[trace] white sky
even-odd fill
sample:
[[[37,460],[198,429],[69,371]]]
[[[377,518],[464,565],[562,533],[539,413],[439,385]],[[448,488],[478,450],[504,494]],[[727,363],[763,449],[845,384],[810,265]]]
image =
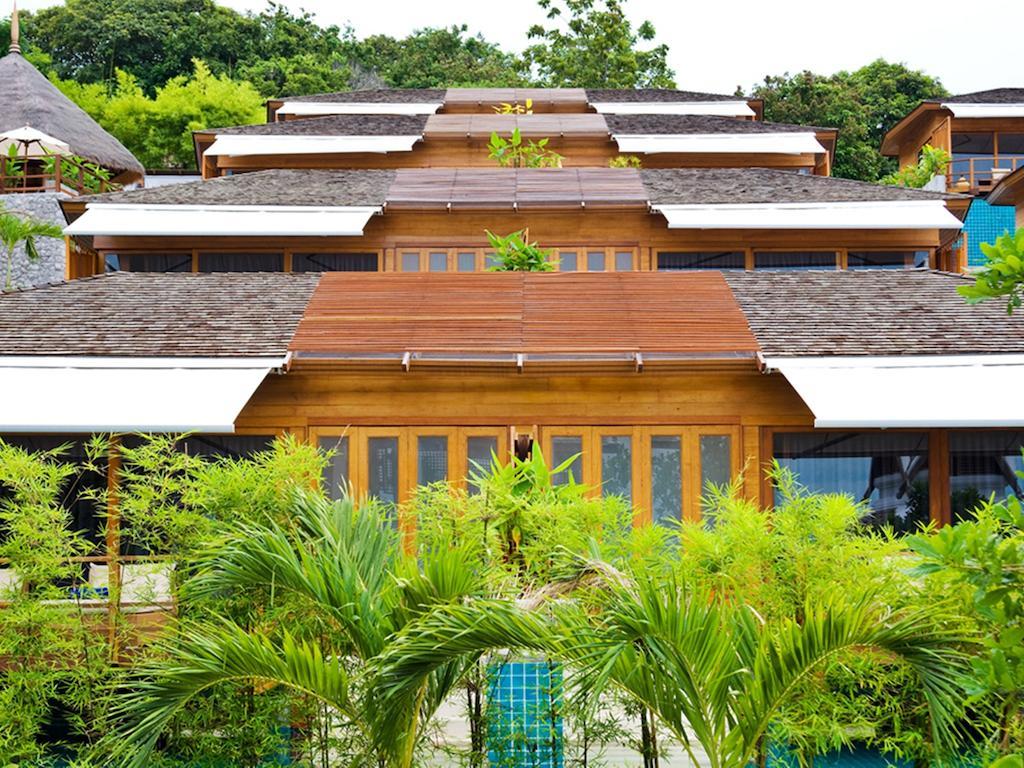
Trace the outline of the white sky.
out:
[[[680,88],[730,94],[738,84],[746,90],[766,75],[807,69],[822,73],[855,68],[881,56],[940,77],[950,92],[959,93],[998,87],[1024,86],[1024,58],[1014,36],[1024,25],[1024,1],[998,0],[912,2],[908,0],[706,0],[695,2],[646,0],[626,0],[626,11],[636,24],[647,18],[655,24],[659,42],[669,43],[669,60]],[[361,0],[282,0],[287,7],[312,11],[321,24],[351,24],[359,37],[380,32],[400,37],[419,27],[462,23],[509,50],[519,50],[527,44],[526,31],[531,24],[545,19],[534,0]],[[265,0],[217,0],[239,10],[261,10]],[[55,4],[52,0],[21,0],[20,7],[33,10]]]

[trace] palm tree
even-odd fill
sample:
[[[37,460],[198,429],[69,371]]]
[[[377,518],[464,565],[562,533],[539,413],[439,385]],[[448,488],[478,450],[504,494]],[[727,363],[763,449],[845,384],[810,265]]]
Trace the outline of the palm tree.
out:
[[[933,743],[939,748],[950,748],[956,736],[955,720],[962,695],[959,683],[966,664],[958,648],[963,640],[934,616],[923,613],[889,615],[868,596],[844,605],[808,606],[802,625],[791,620],[768,626],[751,610],[676,585],[649,581],[638,584],[611,584],[607,604],[596,616],[578,607],[559,607],[546,615],[505,602],[481,601],[436,610],[405,629],[403,636],[378,659],[380,686],[398,698],[452,660],[499,648],[519,648],[548,653],[567,662],[580,691],[591,696],[611,685],[625,691],[657,716],[696,763],[718,768],[746,768],[761,754],[769,724],[802,681],[838,655],[853,650],[877,653],[908,665],[918,679],[930,717]]]
[[[45,237],[59,239],[64,235],[59,225],[44,221],[0,207],[0,240],[5,250],[6,267],[5,290],[11,290],[13,286],[13,260],[16,247],[23,244],[27,257],[35,262],[39,257],[35,238]]]
[[[301,633],[282,628],[249,629],[231,621],[182,624],[175,636],[164,642],[156,659],[128,684],[119,711],[126,724],[115,740],[123,764],[142,767],[161,733],[188,702],[211,686],[230,681],[254,681],[265,687],[281,684],[324,703],[362,735],[369,753],[363,762],[394,768],[409,768],[430,717],[474,664],[476,657],[455,658],[439,665],[403,693],[384,698],[367,678],[368,664],[385,652],[403,628],[433,609],[480,593],[480,575],[461,549],[421,553],[417,559],[403,553],[398,533],[375,505],[356,506],[349,500],[332,502],[314,494],[298,494],[287,528],[276,523],[238,525],[202,562],[196,575],[184,588],[195,599],[255,589],[286,593],[304,602],[326,627],[326,632]]]

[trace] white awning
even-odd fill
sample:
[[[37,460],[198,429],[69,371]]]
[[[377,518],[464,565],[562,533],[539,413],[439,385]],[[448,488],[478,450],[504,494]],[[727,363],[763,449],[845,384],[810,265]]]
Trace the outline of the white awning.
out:
[[[383,209],[376,207],[252,206],[151,205],[135,204],[107,204],[89,203],[84,213],[63,231],[68,235],[150,236],[190,235],[195,236],[362,236],[364,228],[371,217]]]
[[[769,358],[764,360],[765,368],[781,372],[814,414],[816,427],[831,428],[1024,427],[1024,399],[1017,397],[1000,397],[993,394],[1018,392],[1024,376],[1024,355],[958,355],[954,356]]]
[[[961,118],[1019,118],[1024,117],[1024,103],[983,104],[979,103],[942,103],[942,107],[951,111],[954,117]]]
[[[442,102],[406,103],[344,102],[303,102],[285,101],[277,111],[280,114],[303,116],[320,116],[350,114],[372,114],[405,115],[432,114],[436,112],[443,106]]]
[[[652,209],[665,215],[670,229],[960,229],[963,223],[948,210],[942,200],[919,201],[835,202],[808,203],[676,205],[672,204],[652,205]]]
[[[667,153],[757,153],[792,154],[824,154],[827,150],[818,141],[813,132],[771,133],[708,134],[612,135],[621,152],[644,154]]]
[[[285,365],[285,357],[263,358],[64,358],[0,357],[0,432],[66,433],[71,432],[185,432],[232,433],[238,414],[270,371]]]
[[[658,102],[594,102],[590,104],[598,113],[609,114],[657,114],[722,116],[731,117],[751,117],[755,114],[746,101],[718,101]]]
[[[397,136],[305,136],[279,135],[218,135],[204,154],[232,156],[318,154],[380,153],[411,151],[415,143],[421,139],[421,135]]]

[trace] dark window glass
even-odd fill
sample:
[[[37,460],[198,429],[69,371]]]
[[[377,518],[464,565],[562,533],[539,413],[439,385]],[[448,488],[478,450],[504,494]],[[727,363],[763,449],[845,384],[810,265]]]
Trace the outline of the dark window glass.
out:
[[[702,498],[711,486],[720,487],[728,484],[731,480],[732,468],[731,437],[727,435],[701,435],[699,439],[701,483]]]
[[[848,255],[848,268],[852,270],[863,269],[902,269],[927,267],[929,259],[929,251],[887,251],[883,252],[875,251],[858,252],[850,251]]]
[[[501,259],[493,252],[485,253],[485,270],[491,270],[502,265]]]
[[[835,269],[837,264],[835,252],[821,252],[809,251],[805,252],[793,251],[791,252],[755,252],[754,261],[755,269],[784,270],[802,270]]]
[[[601,489],[604,496],[621,496],[627,503],[632,503],[632,461],[631,438],[625,435],[601,436],[601,471],[602,485]]]
[[[1024,155],[1024,133],[1016,133],[1000,132],[998,138],[1000,157],[1007,156]]]
[[[128,254],[119,256],[111,254],[106,257],[107,271],[152,272],[164,273],[169,272],[191,272],[192,266],[192,259],[191,254]]]
[[[682,462],[680,437],[672,435],[651,437],[651,470],[652,518],[654,523],[664,525],[681,519],[682,501],[682,487],[681,472]]]
[[[473,252],[459,252],[457,255],[457,270],[460,272],[474,272],[476,268],[476,254]]]
[[[239,272],[281,272],[283,268],[283,254],[265,253],[200,253],[198,271],[206,273]]]
[[[843,493],[866,503],[869,509],[864,522],[871,524],[889,524],[898,532],[911,532],[929,520],[928,442],[926,433],[902,433],[811,432],[807,433],[777,433],[774,438],[774,458],[784,467],[793,471],[802,485],[814,492]]]
[[[972,171],[976,173],[989,174],[993,166],[994,142],[994,134],[990,132],[980,133],[952,133],[952,151],[953,159],[950,170],[953,176],[966,175]]]
[[[949,432],[951,509],[954,522],[964,519],[984,501],[994,494],[1000,500],[1012,496],[1024,498],[1021,485],[1024,481],[1016,474],[1024,469],[1021,452],[1024,447],[1024,431],[995,430],[983,432]]]
[[[258,452],[267,450],[276,439],[274,435],[217,435],[195,434],[178,441],[178,448],[187,454],[211,458],[222,457],[232,459],[247,458]]]
[[[605,253],[602,251],[595,251],[587,253],[587,267],[588,271],[605,271]]]
[[[369,495],[390,506],[397,504],[398,498],[398,437],[373,437],[368,439],[368,455]]]
[[[620,251],[615,253],[615,267],[616,271],[632,271],[633,265],[633,254],[629,251]]]
[[[745,268],[745,254],[740,251],[726,251],[722,252],[661,252],[657,254],[657,268],[661,271],[686,270],[741,270]]]
[[[378,259],[377,254],[369,253],[365,254],[343,253],[294,253],[292,257],[292,271],[297,272],[374,272],[378,270]]]
[[[574,460],[568,468],[553,475],[552,482],[556,485],[566,485],[571,477],[577,483],[582,482],[582,463],[581,459],[582,445],[582,438],[578,436],[557,436],[552,438],[552,455],[550,459],[552,467],[557,467],[575,456]]]
[[[417,441],[417,484],[422,486],[447,480],[448,468],[448,441],[446,436],[420,436]]]
[[[487,473],[495,468],[497,448],[497,438],[484,436],[467,437],[467,453],[469,478],[478,475],[482,472]],[[478,485],[470,481],[468,485],[469,495],[476,495],[480,490]]]
[[[559,271],[566,272],[578,271],[578,256],[576,251],[559,251]]]
[[[346,435],[339,437],[319,437],[318,446],[322,452],[331,454],[324,468],[322,481],[324,485],[325,491],[329,498],[336,499],[341,498],[348,486],[350,476],[349,463],[349,439]]]

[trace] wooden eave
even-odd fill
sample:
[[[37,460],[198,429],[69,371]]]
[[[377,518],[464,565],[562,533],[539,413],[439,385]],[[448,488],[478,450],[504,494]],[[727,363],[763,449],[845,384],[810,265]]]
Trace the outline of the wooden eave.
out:
[[[900,152],[900,145],[905,135],[912,132],[919,121],[928,113],[939,111],[952,114],[937,102],[923,102],[889,130],[883,139],[880,153],[886,156],[897,156]]]
[[[1020,206],[1024,205],[1024,165],[1012,173],[1002,178],[987,197],[987,202],[992,205],[1009,205]]]

